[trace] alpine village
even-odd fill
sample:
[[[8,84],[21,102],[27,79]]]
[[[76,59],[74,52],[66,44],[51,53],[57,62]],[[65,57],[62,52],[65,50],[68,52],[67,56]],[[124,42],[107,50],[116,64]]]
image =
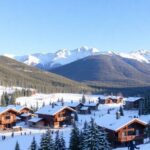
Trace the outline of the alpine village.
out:
[[[0,150],[134,150],[138,149],[143,150],[150,150],[150,40],[150,0],[53,0],[0,0]]]

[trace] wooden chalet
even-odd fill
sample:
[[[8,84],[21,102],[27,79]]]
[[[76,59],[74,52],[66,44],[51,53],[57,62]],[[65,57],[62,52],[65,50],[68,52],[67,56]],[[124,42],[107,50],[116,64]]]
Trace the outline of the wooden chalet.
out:
[[[75,118],[76,113],[77,112],[73,109],[67,106],[57,106],[51,105],[53,106],[48,105],[50,106],[46,106],[40,109],[36,112],[35,113],[39,117],[33,118],[28,121],[30,126],[35,127],[42,127],[40,128],[48,127],[59,128],[67,125],[71,125],[74,121],[76,117]]]
[[[7,108],[11,108],[17,111],[18,112],[17,115],[17,120],[21,121],[25,121],[27,124],[27,122],[31,117],[33,112],[31,108],[30,110],[30,108],[26,106],[16,105],[8,105]]]
[[[145,130],[147,126],[147,123],[137,118],[122,117],[118,119],[113,118],[108,115],[105,115],[102,121],[100,118],[98,125],[101,126],[99,127],[105,129],[105,130],[108,134],[108,139],[112,146],[113,147],[119,147],[126,146],[128,145],[130,141],[135,141],[137,145],[138,144],[142,144],[144,140],[145,136]],[[103,120],[107,120],[106,122]]]
[[[116,104],[123,103],[123,97],[117,96],[103,96],[103,95],[98,98],[100,104]]]
[[[12,128],[16,123],[16,116],[18,112],[16,110],[9,108],[4,107],[0,107],[0,130],[4,130],[8,128]]]
[[[124,104],[124,109],[128,110],[135,109],[139,109],[140,104],[140,100],[141,101],[144,99],[140,97],[129,97],[125,99]]]

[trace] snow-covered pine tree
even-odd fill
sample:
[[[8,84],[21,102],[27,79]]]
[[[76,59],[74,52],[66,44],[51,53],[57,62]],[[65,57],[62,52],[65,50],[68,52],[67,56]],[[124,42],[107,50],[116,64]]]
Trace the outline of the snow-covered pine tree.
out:
[[[83,134],[82,129],[79,134],[79,150],[82,150],[83,144],[84,146]]]
[[[85,95],[83,95],[81,101],[83,103],[87,102],[86,101]]]
[[[106,132],[104,128],[101,128],[99,132],[100,132],[100,136],[102,149],[100,150],[110,150],[111,149],[110,144],[108,140],[107,132]]]
[[[64,134],[61,134],[60,141],[60,150],[65,150],[66,148],[65,141],[63,135]]]
[[[59,131],[57,131],[56,134],[55,140],[55,144],[54,149],[57,150],[61,150],[61,144],[59,135]]]
[[[80,140],[79,142],[79,138],[80,134],[79,136],[79,130],[75,123],[74,122],[73,128],[71,132],[70,141],[69,150],[79,150]]]
[[[47,146],[45,146],[49,149],[47,150],[54,150],[54,142],[52,138],[52,136],[50,130],[48,130],[45,135],[45,142]]]
[[[83,143],[84,143],[82,147],[82,150],[108,150],[105,146],[104,148],[105,143],[104,145],[104,140],[106,140],[108,139],[104,137],[104,133],[103,135],[100,130],[99,131],[98,127],[94,121],[94,119],[91,119],[90,123],[86,129],[84,130],[83,139]]]
[[[40,146],[39,150],[48,150],[46,136],[46,134],[43,134],[41,138],[40,145]]]
[[[17,141],[15,146],[15,150],[20,150],[20,147],[18,141]]]
[[[30,147],[29,150],[38,150],[38,146],[36,142],[35,138],[34,136]]]

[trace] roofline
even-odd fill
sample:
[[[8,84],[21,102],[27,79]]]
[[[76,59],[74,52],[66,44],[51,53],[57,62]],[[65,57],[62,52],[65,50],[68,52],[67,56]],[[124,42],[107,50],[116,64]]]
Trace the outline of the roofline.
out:
[[[20,113],[18,111],[12,108],[6,108],[4,111],[0,112],[0,114],[2,114],[10,110],[12,110],[17,113]]]
[[[48,114],[45,114],[46,115],[53,116],[60,112],[62,110],[66,108],[67,108],[75,112],[77,111],[72,108],[68,106],[65,106],[63,107],[53,114],[52,115]],[[45,113],[36,113],[35,111],[35,114],[43,114]]]
[[[147,126],[145,125],[149,124],[137,118],[135,118],[130,121],[126,123],[120,127],[113,131],[117,131],[116,132],[127,125],[129,125],[135,121],[136,121],[141,124]]]

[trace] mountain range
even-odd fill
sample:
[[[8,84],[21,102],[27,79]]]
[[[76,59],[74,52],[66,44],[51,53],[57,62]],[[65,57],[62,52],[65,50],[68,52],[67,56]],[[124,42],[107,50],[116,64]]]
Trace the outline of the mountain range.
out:
[[[134,52],[126,53],[110,51],[104,52],[99,50],[95,48],[89,48],[84,46],[73,50],[69,50],[63,49],[58,51],[54,53],[49,53],[45,54],[39,53],[28,55],[18,56],[14,56],[6,55],[4,56],[10,57],[29,66],[32,66],[57,74],[78,82],[82,82],[94,87],[103,88],[107,87],[112,88],[145,87],[150,87],[150,50],[139,50]]]
[[[100,50],[96,48],[88,48],[87,46],[83,46],[81,47],[73,50],[69,50],[65,49],[59,50],[53,53],[48,53],[44,54],[42,53],[38,53],[27,55],[17,56],[6,54],[5,55],[5,56],[10,57],[24,63],[28,65],[37,67],[44,70],[50,70],[54,68],[61,67],[59,66],[65,65],[80,59],[84,58],[88,56],[98,55],[102,55],[105,54],[110,56],[115,55],[125,58],[133,59],[139,61],[139,62],[150,63],[150,50],[139,50],[134,52],[128,53],[117,52],[111,51],[107,51],[105,52]]]

